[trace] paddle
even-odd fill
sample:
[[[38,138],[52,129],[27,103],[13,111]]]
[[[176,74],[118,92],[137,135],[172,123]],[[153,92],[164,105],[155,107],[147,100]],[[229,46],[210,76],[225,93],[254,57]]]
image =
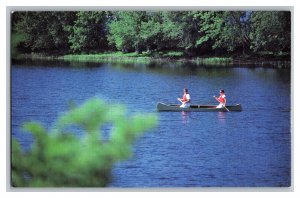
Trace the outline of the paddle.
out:
[[[223,107],[229,112],[230,112],[228,108],[227,110],[227,107],[224,105]],[[219,99],[215,96],[213,96],[216,100],[220,102]]]
[[[229,109],[228,110],[226,106],[224,106],[225,109],[229,112],[230,112]]]

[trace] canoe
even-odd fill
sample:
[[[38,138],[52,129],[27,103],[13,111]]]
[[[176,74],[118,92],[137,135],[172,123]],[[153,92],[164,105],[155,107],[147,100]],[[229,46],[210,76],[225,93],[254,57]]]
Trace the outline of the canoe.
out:
[[[206,112],[227,112],[226,108],[229,110],[230,111],[242,111],[242,108],[240,104],[238,104],[231,106],[225,106],[227,107],[225,108],[218,108],[217,109],[215,105],[190,105],[190,107],[184,108],[180,107],[180,105],[176,104],[170,104],[158,103],[157,106],[157,110],[160,111],[187,111]]]

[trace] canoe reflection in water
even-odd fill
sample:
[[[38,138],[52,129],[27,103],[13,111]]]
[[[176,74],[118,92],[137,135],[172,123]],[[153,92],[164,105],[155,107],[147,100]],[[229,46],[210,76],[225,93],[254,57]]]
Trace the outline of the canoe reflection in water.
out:
[[[218,112],[217,115],[218,119],[220,122],[221,123],[225,123],[226,121],[226,112]]]
[[[182,122],[183,124],[187,124],[188,122],[188,120],[190,112],[183,111],[181,112],[182,118]]]

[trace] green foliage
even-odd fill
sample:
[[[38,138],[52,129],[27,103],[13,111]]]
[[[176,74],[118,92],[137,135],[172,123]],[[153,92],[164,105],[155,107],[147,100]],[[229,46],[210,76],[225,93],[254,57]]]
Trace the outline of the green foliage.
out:
[[[160,45],[159,40],[162,40],[163,34],[161,29],[161,25],[159,21],[155,20],[154,16],[153,18],[152,16],[149,20],[141,23],[141,29],[140,33],[141,39],[145,47],[148,52],[156,48]]]
[[[24,34],[16,33],[12,33],[11,36],[11,51],[12,57],[18,58],[21,54],[21,51],[20,53],[19,48],[25,40],[25,38]]]
[[[197,47],[196,42],[199,38],[200,37],[199,30],[201,25],[200,21],[195,15],[200,12],[194,11],[188,11],[186,12],[175,12],[175,18],[174,20],[178,21],[181,26],[182,31],[183,29],[182,38],[179,44],[180,49],[181,48],[183,48],[186,50],[195,50]]]
[[[182,25],[178,22],[176,21],[177,17],[176,16],[176,12],[161,12],[162,23],[161,26],[161,30],[163,34],[163,37],[161,41],[159,40],[158,39],[158,43],[160,43],[159,49],[175,49],[180,46],[181,45],[179,45],[182,39],[184,30]]]
[[[177,23],[173,13],[171,12],[148,12],[126,11],[116,12],[116,16],[114,20],[109,24],[109,32],[108,39],[111,45],[115,46],[118,50],[122,50],[123,52],[134,51],[140,52],[144,50],[159,50],[176,48],[178,44],[182,38],[183,34],[183,29],[181,25]]]
[[[233,62],[232,58],[216,57],[212,57],[214,58],[198,58],[192,62],[195,63],[199,65],[221,65],[225,66],[232,63]]]
[[[67,55],[57,58],[67,61],[87,62],[102,62],[121,63],[140,63],[147,64],[151,62],[151,61],[150,57],[146,57],[147,54],[139,54],[135,52],[129,53],[124,53],[118,52],[116,53],[106,53],[102,54],[82,55]]]
[[[289,12],[269,11],[271,12],[257,12],[259,11],[253,13],[251,20],[252,25],[252,29],[250,35],[251,41],[251,49],[255,52],[259,51],[264,52],[271,52],[277,54],[290,51],[291,41],[291,13]]]
[[[82,11],[76,13],[76,19],[73,26],[68,27],[67,30],[69,34],[68,39],[69,39],[70,47],[73,52],[84,52],[103,51],[107,49],[108,45],[106,38],[106,23],[107,17],[106,12],[98,11],[86,12]]]
[[[231,52],[237,49],[242,46],[244,50],[249,44],[249,24],[250,26],[248,15],[250,13],[244,12],[227,12],[207,11],[205,12],[200,12],[195,14],[194,17],[198,18],[201,24],[200,29],[201,37],[196,41],[196,45],[199,46],[203,45],[206,42],[210,42],[213,49],[224,49]]]
[[[118,50],[120,50],[124,52],[133,51],[139,51],[141,46],[141,42],[142,40],[140,34],[140,28],[142,21],[144,21],[146,16],[146,12],[126,11],[121,11],[113,13],[115,14],[112,21],[108,24],[109,32],[108,36],[108,40],[110,44],[115,46]]]
[[[180,57],[184,56],[184,53],[179,51],[170,51],[162,55],[164,57]]]
[[[139,114],[132,116],[127,116],[125,107],[121,105],[109,105],[98,99],[91,99],[78,108],[74,108],[60,117],[56,123],[56,127],[48,131],[38,123],[32,122],[24,124],[24,129],[32,134],[36,141],[28,152],[24,152],[16,140],[12,140],[12,185],[18,187],[102,187],[107,185],[111,178],[111,172],[113,164],[121,160],[125,160],[132,156],[132,151],[131,147],[135,139],[147,130],[155,126],[157,121],[155,116],[150,114]],[[112,124],[109,138],[104,138],[100,128],[108,124]],[[81,137],[76,136],[74,130],[82,130]]]
[[[52,51],[52,53],[59,53],[68,51],[69,48],[68,43],[68,35],[65,31],[65,27],[73,22],[74,18],[74,12],[14,12],[13,15],[12,30],[18,35],[22,35],[23,45],[23,50],[33,52],[43,52]]]
[[[79,12],[15,12],[12,16],[12,52],[14,57],[19,53],[32,53],[30,52],[53,54],[66,54],[70,53],[85,54],[104,52],[120,51],[124,53],[135,52],[138,54],[149,53],[153,53],[163,51],[180,51],[189,56],[198,56],[208,54],[222,55],[226,53],[233,54],[252,54],[261,55],[262,53],[277,55],[290,53],[291,35],[291,13],[282,11],[168,11],[117,11],[113,12],[103,11],[83,11]]]

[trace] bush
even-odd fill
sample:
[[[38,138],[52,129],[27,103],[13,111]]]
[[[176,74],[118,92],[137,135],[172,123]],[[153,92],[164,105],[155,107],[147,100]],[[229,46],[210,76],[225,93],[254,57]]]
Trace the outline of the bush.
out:
[[[147,114],[130,116],[126,115],[126,110],[124,106],[120,105],[108,105],[98,99],[91,99],[78,108],[74,108],[60,117],[52,130],[48,131],[39,123],[32,122],[24,124],[24,129],[32,134],[35,139],[35,142],[29,151],[22,151],[19,143],[14,138],[12,142],[12,185],[16,187],[103,187],[107,185],[111,179],[111,172],[113,164],[121,160],[125,160],[132,156],[131,147],[135,139],[148,129],[153,128],[156,124],[156,116]],[[109,138],[104,138],[100,128],[107,125],[112,125]]]

